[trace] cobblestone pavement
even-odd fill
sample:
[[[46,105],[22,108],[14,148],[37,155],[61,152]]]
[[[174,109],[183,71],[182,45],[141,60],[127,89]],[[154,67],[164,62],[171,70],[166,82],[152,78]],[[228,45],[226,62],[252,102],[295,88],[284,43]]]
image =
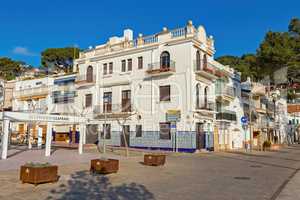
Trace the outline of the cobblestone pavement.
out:
[[[100,175],[92,175],[88,172],[90,159],[100,157],[98,153],[92,151],[79,156],[76,150],[57,150],[48,158],[43,157],[44,151],[37,150],[20,152],[12,156],[7,160],[0,160],[0,199],[90,199],[136,199],[140,200],[155,199],[177,199],[184,200],[188,199],[215,200],[273,200],[277,199],[282,200],[288,199],[285,194],[297,194],[297,192],[291,192],[287,189],[292,186],[299,191],[300,176],[297,172],[300,166],[300,146],[286,147],[278,152],[258,152],[248,153],[238,152],[216,153],[182,154],[168,154],[166,166],[160,167],[148,167],[141,164],[143,158],[141,153],[133,153],[128,159],[117,152],[108,154],[109,157],[120,159],[120,169],[118,173],[104,176]],[[49,162],[59,165],[59,172],[60,178],[57,183],[40,185],[36,187],[29,184],[20,184],[18,167],[26,161],[38,161]]]

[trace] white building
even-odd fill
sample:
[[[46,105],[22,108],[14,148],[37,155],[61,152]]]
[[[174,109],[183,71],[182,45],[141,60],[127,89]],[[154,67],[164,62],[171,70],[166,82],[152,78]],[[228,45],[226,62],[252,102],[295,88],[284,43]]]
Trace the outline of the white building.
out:
[[[214,132],[219,133],[217,124],[215,120],[216,114],[216,94],[215,81],[225,73],[229,82],[226,88],[231,86],[232,92],[226,111],[240,112],[239,104],[240,88],[233,89],[235,75],[234,71],[214,61],[214,41],[212,36],[207,37],[205,29],[201,26],[195,28],[190,20],[185,27],[172,30],[165,28],[160,32],[149,36],[140,35],[134,40],[132,30],[126,29],[122,37],[110,37],[106,44],[99,45],[84,52],[80,53],[80,58],[75,61],[74,72],[79,72],[76,81],[77,95],[76,106],[86,116],[92,119],[88,127],[87,141],[97,140],[94,132],[103,131],[107,127],[106,136],[108,144],[112,145],[123,146],[125,141],[120,134],[123,129],[126,136],[126,141],[131,147],[169,149],[177,147],[182,151],[194,151],[198,149],[211,149],[217,141],[214,137]],[[228,148],[240,148],[242,142],[239,118],[241,113],[228,123],[233,124],[233,128],[229,129],[230,137],[223,142],[228,144]],[[166,115],[180,116],[175,125],[171,124],[167,119]],[[239,132],[236,136],[231,134],[231,131]],[[220,119],[223,120],[222,113]],[[105,99],[107,103],[103,104]]]

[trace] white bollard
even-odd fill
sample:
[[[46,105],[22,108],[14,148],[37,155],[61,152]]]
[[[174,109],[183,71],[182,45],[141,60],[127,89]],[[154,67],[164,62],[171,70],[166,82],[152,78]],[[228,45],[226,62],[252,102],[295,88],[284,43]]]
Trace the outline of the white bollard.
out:
[[[52,124],[53,123],[49,122],[47,124],[47,129],[46,140],[45,155],[46,156],[50,156],[51,154],[51,150],[52,134]]]
[[[1,159],[7,159],[8,142],[9,130],[9,125],[10,121],[6,119],[4,119],[3,132],[2,142],[2,146]]]

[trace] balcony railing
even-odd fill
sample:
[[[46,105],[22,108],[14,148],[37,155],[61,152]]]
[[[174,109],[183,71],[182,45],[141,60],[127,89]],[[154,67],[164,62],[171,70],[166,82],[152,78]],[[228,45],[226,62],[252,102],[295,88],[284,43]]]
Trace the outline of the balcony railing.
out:
[[[128,103],[118,104],[109,104],[109,103],[105,105],[100,105],[94,106],[94,114],[101,115],[103,115],[107,114],[107,115],[111,114],[115,114],[130,113],[134,111],[134,109],[133,104]]]
[[[222,120],[233,121],[237,121],[237,117],[235,112],[225,111],[221,111],[223,112],[218,112],[216,115],[216,120]]]
[[[50,91],[50,87],[44,86],[43,87],[33,88],[21,90],[14,91],[14,97],[17,98],[29,97],[40,96],[44,96],[48,95],[49,91]]]
[[[227,86],[219,86],[221,87],[217,87],[216,92],[216,96],[225,96],[234,98],[234,96],[235,98],[234,91],[233,87]]]
[[[96,81],[96,76],[94,75],[90,76],[90,77],[85,74],[83,75],[78,75],[76,78],[76,79],[75,83],[78,84],[94,84]]]
[[[197,105],[196,103],[196,110],[200,110],[213,111],[215,110],[215,103],[211,101],[207,102],[208,103],[202,102]]]
[[[152,63],[148,65],[148,68],[146,72],[149,74],[158,74],[171,72],[172,73],[176,71],[175,68],[175,63],[174,61],[170,61],[169,63],[164,64],[160,62],[158,62]]]
[[[219,69],[219,68],[209,61],[205,62],[202,60],[194,60],[194,70],[196,74],[199,74],[204,76],[208,78],[211,78],[216,79],[218,77],[222,77],[226,75]]]

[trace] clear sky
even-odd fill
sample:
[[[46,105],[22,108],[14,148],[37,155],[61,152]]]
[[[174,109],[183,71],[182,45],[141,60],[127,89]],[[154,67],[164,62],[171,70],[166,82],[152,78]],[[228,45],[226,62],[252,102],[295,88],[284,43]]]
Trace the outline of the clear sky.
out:
[[[36,66],[40,65],[40,53],[43,49],[51,47],[62,47],[76,45],[82,49],[105,42],[112,35],[122,35],[123,28],[132,28],[135,36],[139,33],[146,35],[158,32],[165,26],[171,29],[184,26],[190,18],[195,26],[202,25],[206,28],[207,33],[214,36],[217,51],[216,56],[229,54],[234,55],[255,52],[266,31],[270,30],[277,31],[286,31],[289,21],[293,17],[300,17],[300,0],[253,0],[249,1],[243,0],[184,0],[180,1],[156,0],[140,1],[130,0],[111,1],[97,0],[2,0],[0,6],[0,56],[6,56],[21,60]]]

